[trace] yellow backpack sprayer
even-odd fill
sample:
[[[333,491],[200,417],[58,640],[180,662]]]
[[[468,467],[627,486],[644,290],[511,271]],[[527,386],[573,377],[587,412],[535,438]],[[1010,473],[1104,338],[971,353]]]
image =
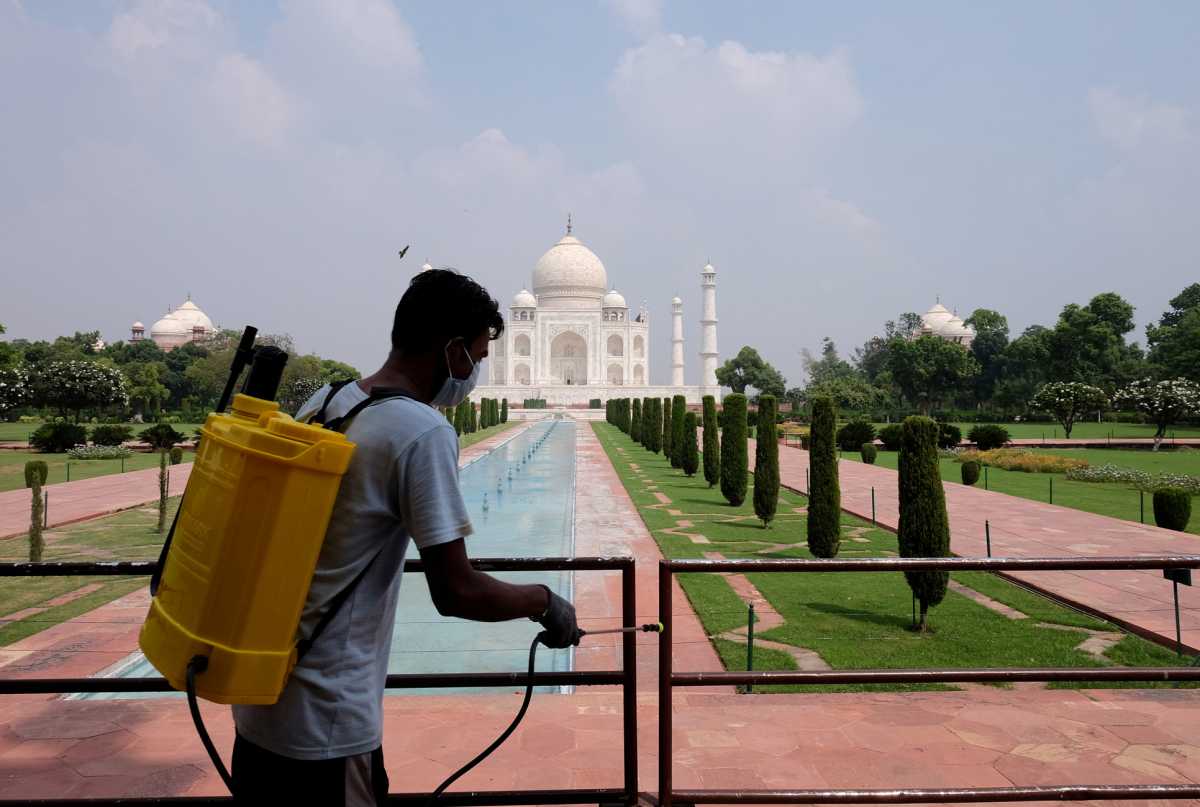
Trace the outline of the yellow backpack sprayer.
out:
[[[272,346],[253,347],[257,329],[245,328],[218,406],[203,425],[192,472],[151,579],[152,604],[139,636],[140,650],[174,687],[187,692],[189,708],[202,743],[230,791],[233,783],[203,724],[196,697],[224,704],[271,704],[277,701],[294,666],[324,629],[365,574],[366,569],[334,598],[310,637],[297,640],[300,619],[342,477],[356,448],[339,430],[367,406],[407,394],[398,390],[375,390],[343,416],[325,423],[325,406],[311,424],[298,422],[280,411],[275,399],[288,354]],[[516,719],[493,744],[435,790],[434,798],[496,749],[517,728],[530,702],[537,638],[529,653],[530,681]],[[657,623],[592,633],[662,630]],[[232,392],[246,365],[251,367],[240,395]],[[341,382],[325,398],[326,407],[340,386]]]

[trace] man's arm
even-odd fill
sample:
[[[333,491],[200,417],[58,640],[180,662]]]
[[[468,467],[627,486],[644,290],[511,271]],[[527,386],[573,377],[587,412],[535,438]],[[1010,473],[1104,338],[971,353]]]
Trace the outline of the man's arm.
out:
[[[489,622],[507,621],[524,617],[537,618],[546,612],[549,605],[548,589],[539,585],[521,585],[506,583],[473,568],[470,564],[462,538],[420,549],[425,575],[434,604],[440,614],[476,621]]]

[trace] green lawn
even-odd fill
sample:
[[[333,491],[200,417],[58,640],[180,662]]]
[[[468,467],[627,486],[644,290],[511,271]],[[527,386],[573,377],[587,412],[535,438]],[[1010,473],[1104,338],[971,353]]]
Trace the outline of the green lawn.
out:
[[[159,466],[158,453],[146,452],[135,452],[123,461],[119,460],[70,460],[65,453],[43,453],[8,451],[0,451],[0,491],[5,491],[24,488],[24,464],[30,460],[42,460],[48,464],[47,485],[67,481],[69,463],[69,479],[76,480],[118,473],[143,469]],[[190,462],[193,456],[191,451],[185,449],[184,462]]]
[[[55,598],[92,586],[99,588],[69,602],[0,627],[0,646],[7,645],[118,598],[147,584],[148,577],[113,577],[82,576],[72,577],[10,578],[0,588],[0,616],[39,606]],[[153,504],[93,520],[47,531],[44,561],[156,560],[164,538],[155,531],[158,510]],[[0,563],[28,560],[28,543],[25,537],[0,540]],[[178,503],[178,497],[169,501],[168,523]]]
[[[1153,425],[1083,422],[1074,424],[1071,439],[1128,438],[1152,438],[1157,430]],[[1005,423],[1000,425],[1007,429],[1012,439],[1057,439],[1065,436],[1061,427],[1055,423]],[[1173,436],[1181,438],[1200,438],[1200,426],[1181,426],[1169,428],[1166,436],[1168,440]],[[969,423],[956,423],[965,439],[972,428],[979,424]],[[875,423],[877,430],[887,424]]]
[[[893,573],[751,574],[749,579],[783,617],[786,624],[760,634],[763,638],[813,650],[836,669],[945,667],[1102,666],[1116,662],[1140,666],[1179,664],[1172,652],[1133,636],[1125,636],[1104,661],[1075,648],[1088,636],[1080,628],[1117,631],[1115,627],[1063,607],[987,573],[955,575],[957,581],[1027,614],[1030,619],[1012,620],[952,590],[930,616],[933,633],[922,635],[912,631],[912,598],[902,575]],[[765,531],[754,517],[750,501],[735,509],[726,504],[718,489],[710,489],[700,476],[688,479],[659,455],[650,453],[609,424],[592,425],[646,524],[667,557],[702,557],[705,551],[722,553],[727,558],[766,557],[812,558],[806,547],[806,517],[792,511],[806,503],[800,494],[782,490],[778,519]],[[722,575],[681,574],[681,585],[711,637],[747,623],[747,608]],[[897,555],[896,536],[853,516],[843,515],[841,558]],[[728,669],[745,669],[746,648],[742,643],[717,638],[713,643]],[[788,669],[796,666],[790,654],[760,648],[755,651],[755,669]],[[700,544],[665,530],[702,534],[710,543]],[[660,505],[655,491],[671,498],[671,505]],[[678,520],[692,521],[693,527],[678,528]],[[1069,629],[1039,627],[1040,621]],[[841,687],[849,691],[881,687]],[[812,688],[783,687],[782,692]],[[890,690],[922,687],[886,686]],[[668,514],[667,507],[683,514]]]
[[[1126,484],[1067,481],[1064,474],[1028,473],[988,467],[987,472],[987,486],[989,490],[1044,502],[1049,501],[1051,477],[1053,481],[1054,504],[1126,520],[1137,521],[1141,518],[1139,491]],[[1154,472],[1200,475],[1200,450],[1181,449],[1153,451],[1130,449],[1032,449],[1037,452],[1085,459],[1092,465],[1112,464]],[[961,483],[961,464],[952,459],[940,459],[941,477],[947,481]],[[897,466],[897,453],[879,450],[876,465],[893,469]],[[1193,516],[1187,531],[1200,536],[1200,496],[1193,500]],[[1146,493],[1144,518],[1146,523],[1154,523],[1151,496]],[[843,453],[845,459],[859,459],[859,454]],[[975,485],[984,487],[983,476]]]
[[[30,435],[40,426],[41,422],[28,423],[12,422],[0,422],[0,442],[8,441],[27,442]],[[189,439],[193,436],[194,431],[202,425],[201,423],[180,423],[171,425],[174,429],[183,434]],[[135,435],[155,424],[151,423],[145,423],[139,424],[132,423],[128,424],[133,430]],[[95,424],[85,423],[84,426],[89,429]]]

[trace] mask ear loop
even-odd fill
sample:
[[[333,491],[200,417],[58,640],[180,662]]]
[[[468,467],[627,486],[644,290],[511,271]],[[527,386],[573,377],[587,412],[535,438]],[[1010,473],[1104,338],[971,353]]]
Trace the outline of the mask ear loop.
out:
[[[457,381],[464,381],[469,380],[478,362],[472,359],[464,337],[459,336],[451,339],[444,348],[444,356],[446,363],[448,377]],[[451,364],[448,354],[448,350],[451,344],[457,340],[462,341],[464,354],[472,366],[465,379],[461,379],[457,378],[452,371]]]

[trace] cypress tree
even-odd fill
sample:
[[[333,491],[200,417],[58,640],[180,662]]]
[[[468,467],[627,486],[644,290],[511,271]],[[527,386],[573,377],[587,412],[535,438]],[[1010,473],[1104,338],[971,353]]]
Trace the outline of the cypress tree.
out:
[[[48,466],[45,461],[35,460],[25,462],[24,470],[25,486],[31,490],[31,519],[29,531],[29,560],[34,563],[41,562],[43,558],[44,544],[43,530],[44,512],[44,496],[42,488],[48,478]]]
[[[837,447],[835,442],[836,420],[836,411],[833,400],[827,396],[819,396],[813,400],[809,458],[809,498],[807,518],[807,538],[808,546],[813,555],[819,558],[833,558],[837,556],[840,546],[840,494]]]
[[[686,476],[690,477],[694,476],[699,466],[699,450],[697,442],[697,420],[695,412],[687,412],[683,419],[684,428],[682,437],[681,466]]]
[[[479,405],[479,427],[482,429],[486,429],[488,425],[488,398],[481,398]]]
[[[670,398],[662,398],[659,404],[661,408],[662,416],[661,442],[660,446],[665,458],[669,460],[673,457],[672,450],[672,439],[673,435],[672,424],[672,403]]]
[[[464,401],[459,404],[455,409],[454,418],[453,422],[456,432],[460,436],[465,433],[467,425],[466,422],[465,408],[466,402]]]
[[[685,451],[684,439],[686,407],[686,401],[683,395],[675,395],[672,400],[672,442],[671,465],[675,468],[683,468],[683,455]]]
[[[761,395],[758,401],[758,419],[756,449],[756,464],[754,474],[754,511],[766,528],[776,515],[778,502],[780,483],[776,417],[777,405],[773,395]]]
[[[470,430],[473,434],[478,431],[478,412],[475,402],[469,402],[469,410]]]
[[[506,423],[508,419],[508,403],[507,398],[503,398],[501,405],[501,409],[500,416],[501,423]]]
[[[635,398],[632,402],[632,415],[630,435],[634,442],[640,443],[642,438],[642,420],[641,401]]]
[[[611,399],[606,402],[606,420],[609,424],[613,424],[613,400]]]
[[[626,428],[626,433],[632,435],[632,399],[626,397],[623,401],[623,416]]]
[[[653,453],[658,453],[661,447],[661,420],[660,401],[656,398],[646,398],[644,403],[645,421],[643,428],[646,448]]]
[[[716,405],[714,396],[709,395],[703,397],[703,458],[704,476],[710,488],[720,480],[720,473],[719,428],[717,424]]]
[[[910,416],[903,422],[901,444],[898,462],[899,490],[899,516],[898,542],[901,557],[945,557],[949,555],[950,542],[949,525],[937,453],[938,424],[929,417]],[[947,571],[905,572],[905,578],[920,606],[919,631],[926,632],[928,609],[940,603],[945,597],[949,576]]]
[[[722,429],[720,450],[721,460],[721,472],[720,481],[722,494],[732,506],[740,506],[745,500],[748,481],[748,452],[746,436],[746,398],[743,394],[735,393],[726,397],[723,402],[724,428]]]

